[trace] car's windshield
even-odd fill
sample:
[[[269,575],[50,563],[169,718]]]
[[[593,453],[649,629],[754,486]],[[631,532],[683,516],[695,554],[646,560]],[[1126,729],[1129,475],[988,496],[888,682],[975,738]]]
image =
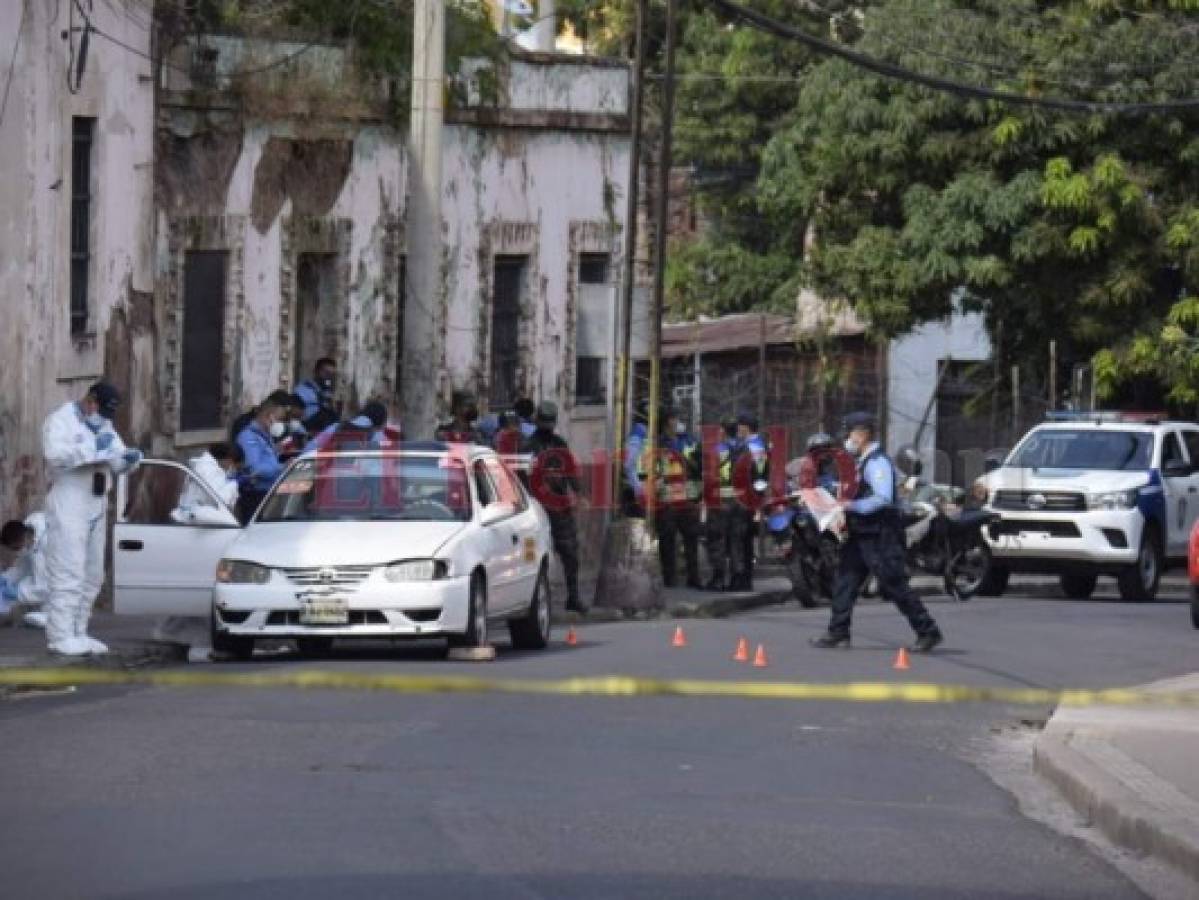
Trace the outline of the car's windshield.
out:
[[[1126,471],[1149,469],[1153,444],[1152,432],[1081,429],[1044,429],[1033,432],[1019,447],[1008,462],[1008,466],[1020,468],[1043,468]]]
[[[450,456],[406,456],[323,455],[298,461],[275,487],[264,503],[257,521],[266,523],[336,521],[468,521],[471,516],[471,502],[464,461]]]

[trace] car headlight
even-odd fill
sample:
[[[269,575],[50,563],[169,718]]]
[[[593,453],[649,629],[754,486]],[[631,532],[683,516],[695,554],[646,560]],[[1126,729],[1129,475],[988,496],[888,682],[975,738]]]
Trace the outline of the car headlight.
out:
[[[443,561],[428,559],[401,560],[386,566],[382,574],[387,581],[394,582],[427,581],[446,577],[447,567]]]
[[[1130,509],[1136,507],[1139,491],[1136,489],[1093,493],[1088,495],[1087,500],[1088,508],[1094,510],[1119,510]]]
[[[222,559],[218,565],[216,573],[216,580],[221,583],[234,584],[266,584],[271,579],[271,571],[269,567],[241,560]]]

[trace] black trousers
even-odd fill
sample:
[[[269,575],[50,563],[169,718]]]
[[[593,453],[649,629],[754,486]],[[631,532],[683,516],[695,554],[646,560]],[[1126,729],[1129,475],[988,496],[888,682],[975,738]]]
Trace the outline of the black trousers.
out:
[[[243,488],[239,494],[236,511],[237,517],[243,526],[247,524],[263,501],[267,492],[263,491],[254,491]]]
[[[562,563],[567,589],[567,603],[573,607],[579,605],[578,575],[579,563],[578,538],[574,511],[547,511],[554,550]]]
[[[728,539],[730,566],[733,575],[748,578],[752,576],[753,556],[753,540],[754,512],[737,501],[732,501],[728,507],[729,534]]]
[[[877,578],[882,597],[893,603],[905,617],[918,636],[938,631],[937,625],[924,605],[911,589],[907,576],[902,532],[896,527],[885,526],[876,534],[852,534],[842,549],[831,605],[832,611],[829,627],[829,634],[847,637],[850,633],[854,605],[865,580],[872,574]]]
[[[677,577],[677,542],[682,539],[687,581],[694,584],[699,581],[698,543],[700,534],[699,510],[693,503],[674,505],[663,505],[657,509],[655,522],[657,531],[659,556],[663,580],[667,586],[674,585]]]

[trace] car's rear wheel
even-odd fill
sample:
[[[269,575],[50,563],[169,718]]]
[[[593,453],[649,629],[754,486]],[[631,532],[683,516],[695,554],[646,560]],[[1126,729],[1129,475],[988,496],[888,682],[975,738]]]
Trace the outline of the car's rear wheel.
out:
[[[510,620],[508,625],[513,647],[518,649],[535,650],[544,648],[549,644],[551,628],[551,598],[547,564],[543,562],[536,580],[533,596],[526,614],[519,618]]]
[[[1199,630],[1199,586],[1192,585],[1191,590],[1190,608],[1192,625]]]
[[[302,655],[310,657],[321,657],[329,655],[333,648],[334,638],[325,636],[311,636],[309,637],[301,637],[296,639],[297,648]]]
[[[989,568],[987,573],[976,593],[980,596],[989,597],[999,597],[1006,591],[1010,578],[1010,571],[1002,566],[998,566],[992,563]]]
[[[954,554],[949,560],[943,580],[946,593],[958,601],[967,601],[976,595],[986,580],[991,564],[990,550],[982,541]]]
[[[472,576],[469,588],[468,617],[467,631],[460,635],[450,635],[448,639],[449,647],[483,647],[488,645],[487,596],[486,583],[481,573],[477,572]]]
[[[1136,563],[1122,571],[1117,578],[1119,591],[1122,599],[1127,602],[1145,602],[1153,600],[1156,595],[1160,579],[1162,564],[1160,546],[1154,531],[1148,531],[1143,535]]]
[[[210,633],[212,650],[217,653],[230,656],[239,661],[247,661],[253,656],[255,638],[237,635],[231,635],[216,628],[215,615],[210,621]]]
[[[1089,599],[1094,592],[1097,582],[1097,576],[1093,574],[1068,574],[1060,576],[1060,584],[1063,592],[1068,598],[1082,600]]]

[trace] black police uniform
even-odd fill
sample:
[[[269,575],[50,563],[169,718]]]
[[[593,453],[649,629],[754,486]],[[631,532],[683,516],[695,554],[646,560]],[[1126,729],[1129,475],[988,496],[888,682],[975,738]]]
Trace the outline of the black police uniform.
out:
[[[906,572],[903,530],[898,508],[892,503],[869,515],[846,513],[850,536],[841,551],[839,568],[831,604],[832,610],[827,639],[845,640],[849,638],[854,605],[863,584],[871,573],[877,577],[882,597],[895,604],[920,638],[941,638],[940,631],[926,608],[911,589]],[[873,496],[873,490],[863,475],[867,465],[877,458],[885,461],[895,482],[894,464],[880,449],[876,448],[861,459],[858,466],[858,486],[854,499],[859,500]]]
[[[552,430],[540,428],[523,443],[522,452],[533,455],[529,480],[533,493],[545,508],[549,520],[553,545],[563,567],[567,590],[567,609],[583,612],[585,608],[580,600],[578,584],[579,556],[577,531],[572,490],[576,496],[582,492],[577,477],[566,469],[566,462],[560,456],[571,453],[567,442]],[[546,453],[553,450],[560,453]]]

